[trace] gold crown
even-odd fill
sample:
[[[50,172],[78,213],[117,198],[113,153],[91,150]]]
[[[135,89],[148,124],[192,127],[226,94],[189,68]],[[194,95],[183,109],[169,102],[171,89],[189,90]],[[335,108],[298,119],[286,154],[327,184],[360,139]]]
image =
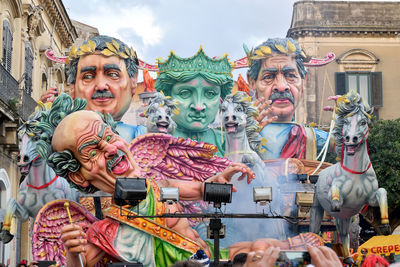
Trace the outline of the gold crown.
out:
[[[132,47],[130,49],[125,46],[123,47],[118,44],[113,38],[112,43],[106,42],[107,47],[100,51],[101,54],[108,57],[113,56],[117,56],[123,59],[131,59],[135,60],[138,65],[138,60],[136,52]],[[78,49],[76,46],[72,46],[71,50],[67,59],[66,60],[66,64],[70,64],[71,61],[81,56],[85,55],[94,54],[96,51],[96,44],[93,40],[88,40],[87,44],[80,45]]]

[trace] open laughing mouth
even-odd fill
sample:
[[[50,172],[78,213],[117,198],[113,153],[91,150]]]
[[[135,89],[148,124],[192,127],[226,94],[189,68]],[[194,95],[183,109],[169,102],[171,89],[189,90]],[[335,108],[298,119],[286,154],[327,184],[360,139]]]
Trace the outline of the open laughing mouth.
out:
[[[167,133],[168,127],[169,127],[169,123],[167,122],[157,122],[156,125],[157,127],[159,132],[162,133]]]
[[[360,142],[359,144],[351,145],[345,145],[347,154],[350,155],[354,155],[360,145]]]
[[[229,122],[225,124],[225,128],[227,133],[236,133],[238,127],[238,123]]]
[[[120,155],[118,158],[118,156],[113,158],[111,161],[112,161],[112,166],[111,164],[110,170],[113,174],[117,175],[121,175],[125,173],[129,170],[130,166],[130,164],[126,156],[127,155]]]

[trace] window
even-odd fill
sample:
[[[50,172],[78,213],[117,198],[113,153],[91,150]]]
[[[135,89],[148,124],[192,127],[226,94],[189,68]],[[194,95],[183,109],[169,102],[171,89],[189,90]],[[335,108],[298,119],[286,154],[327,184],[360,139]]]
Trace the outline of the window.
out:
[[[13,39],[12,34],[10,23],[6,20],[4,20],[3,23],[3,42],[2,46],[3,52],[2,63],[6,70],[11,73],[11,66],[12,60],[11,62],[12,52],[12,43]]]
[[[31,96],[32,92],[32,82],[33,62],[33,54],[31,46],[29,42],[26,42],[25,47],[25,68],[24,72],[25,74],[25,78],[24,89],[27,94]]]
[[[357,91],[368,104],[373,107],[382,107],[382,72],[336,72],[335,75],[335,88],[336,94],[341,95],[345,94],[350,91]]]

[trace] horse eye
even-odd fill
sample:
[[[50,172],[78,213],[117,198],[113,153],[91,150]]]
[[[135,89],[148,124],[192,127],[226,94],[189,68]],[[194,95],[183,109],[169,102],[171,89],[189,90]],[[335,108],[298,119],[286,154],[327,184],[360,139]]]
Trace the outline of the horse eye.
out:
[[[366,121],[362,121],[361,124],[363,126],[367,124]]]

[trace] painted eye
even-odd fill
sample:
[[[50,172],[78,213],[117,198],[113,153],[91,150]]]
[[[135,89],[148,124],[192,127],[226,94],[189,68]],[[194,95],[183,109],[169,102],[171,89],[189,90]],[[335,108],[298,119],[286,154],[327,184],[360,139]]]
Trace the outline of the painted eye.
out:
[[[361,121],[361,125],[363,126],[367,124],[366,121]]]
[[[243,108],[241,106],[237,106],[236,109],[237,112],[243,112]]]
[[[206,97],[208,98],[212,98],[216,96],[218,94],[214,91],[207,91],[205,94]]]
[[[107,142],[111,140],[111,135],[107,135],[105,138],[105,142],[106,140]]]
[[[191,96],[191,92],[188,90],[183,90],[179,92],[179,95],[180,97],[186,99],[184,98],[189,98]]]
[[[92,152],[91,150],[89,154],[90,158],[94,158],[92,157],[96,156],[97,153],[96,150],[92,150]]]

